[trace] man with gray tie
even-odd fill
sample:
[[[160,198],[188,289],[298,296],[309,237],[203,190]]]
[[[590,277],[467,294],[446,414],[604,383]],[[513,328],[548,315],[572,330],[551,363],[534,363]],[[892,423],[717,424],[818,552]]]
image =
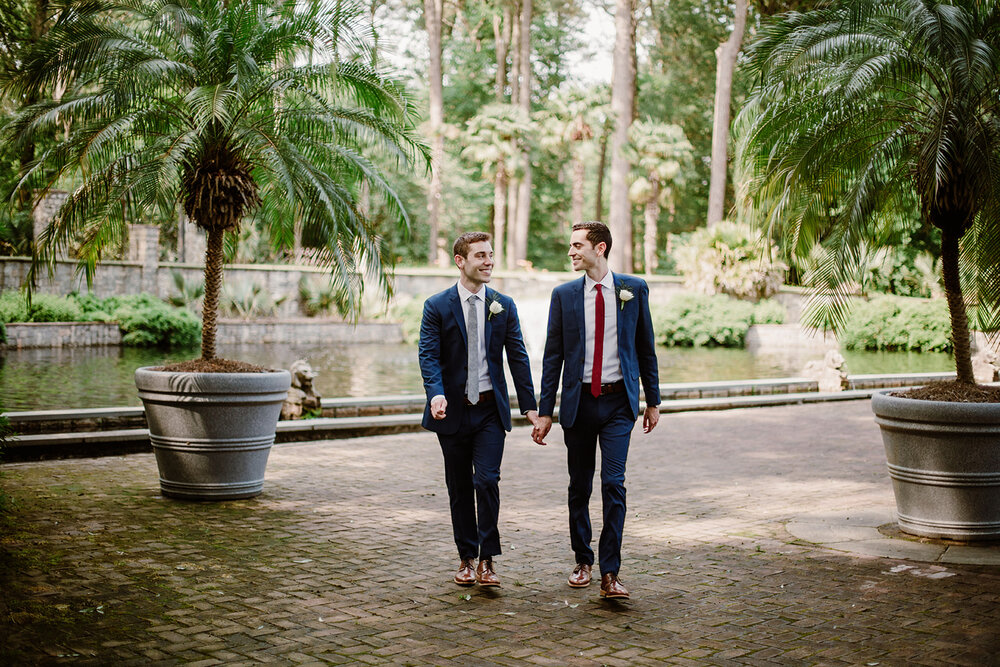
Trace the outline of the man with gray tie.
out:
[[[453,581],[458,585],[500,586],[493,559],[502,553],[498,529],[500,468],[506,432],[511,430],[510,406],[502,358],[505,349],[521,412],[534,425],[538,419],[529,362],[513,300],[487,287],[494,265],[490,234],[470,231],[458,237],[453,248],[454,260],[460,272],[458,284],[425,300],[420,332],[419,359],[427,400],[422,425],[437,434],[443,453],[453,532],[461,563]]]

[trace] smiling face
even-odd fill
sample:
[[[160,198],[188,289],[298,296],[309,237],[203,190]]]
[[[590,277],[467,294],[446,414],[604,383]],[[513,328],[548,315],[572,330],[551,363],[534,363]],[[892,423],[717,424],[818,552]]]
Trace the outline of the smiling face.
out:
[[[602,241],[595,246],[587,237],[588,233],[586,229],[579,229],[572,232],[568,254],[572,262],[573,270],[589,272],[600,269],[604,264],[605,260],[604,255],[605,245]],[[603,273],[599,277],[603,277]]]
[[[464,287],[473,293],[477,292],[483,284],[490,282],[493,266],[493,250],[490,241],[480,241],[469,244],[468,256],[455,255],[455,261],[461,273],[460,280]]]

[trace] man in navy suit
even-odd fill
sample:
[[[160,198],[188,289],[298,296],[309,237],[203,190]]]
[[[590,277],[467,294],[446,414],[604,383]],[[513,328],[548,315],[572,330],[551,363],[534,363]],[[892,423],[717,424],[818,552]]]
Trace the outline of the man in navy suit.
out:
[[[542,373],[538,422],[531,433],[536,443],[542,444],[551,427],[560,372],[562,376],[562,395],[559,416],[567,449],[570,481],[568,498],[571,544],[577,563],[567,583],[573,588],[590,585],[594,553],[590,546],[592,535],[589,508],[595,470],[595,457],[598,440],[600,445],[603,524],[599,542],[601,598],[629,598],[629,593],[618,577],[621,561],[622,533],[626,514],[625,469],[631,433],[639,413],[639,387],[641,379],[646,405],[643,415],[643,431],[648,433],[658,424],[660,399],[657,363],[646,282],[638,278],[610,272],[607,258],[612,244],[610,229],[599,221],[574,224],[569,252],[574,270],[586,272],[583,278],[556,287],[552,292]]]
[[[537,424],[537,412],[528,356],[523,342],[516,308],[512,299],[486,287],[494,265],[489,233],[473,232],[462,234],[454,244],[454,260],[460,271],[458,284],[425,300],[419,340],[419,359],[427,400],[422,425],[437,434],[444,457],[446,484],[449,496],[454,537],[461,561],[453,581],[460,585],[500,586],[492,558],[502,553],[498,528],[500,468],[506,432],[511,430],[511,410],[501,356],[505,349],[520,408],[532,424]],[[473,571],[476,557],[480,561]]]

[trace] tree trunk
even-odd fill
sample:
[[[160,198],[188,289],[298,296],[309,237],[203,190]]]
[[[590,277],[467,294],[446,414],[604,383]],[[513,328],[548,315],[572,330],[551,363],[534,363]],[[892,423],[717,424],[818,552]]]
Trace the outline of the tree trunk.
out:
[[[971,358],[970,336],[967,313],[960,279],[959,264],[959,237],[946,229],[942,229],[942,239],[941,254],[943,282],[950,315],[957,377],[958,383],[975,384]]]
[[[223,251],[225,232],[213,226],[208,232],[208,238],[205,263],[204,278],[204,294],[202,318],[202,359],[208,361],[216,359],[216,340],[217,320],[223,273],[224,256]]]
[[[530,220],[532,178],[531,147],[526,144],[522,152],[523,175],[518,185],[517,204],[515,219],[515,242],[513,264],[515,268],[527,259],[527,248]],[[522,0],[522,9],[520,19],[520,71],[519,106],[529,115],[531,108],[531,23],[533,11],[533,0]]]
[[[495,76],[495,102],[500,103],[504,102],[507,84],[507,53],[511,35],[511,10],[509,5],[505,5],[503,9],[503,15],[493,15],[493,27],[495,43],[496,62],[497,70]]]
[[[428,261],[433,264],[442,262],[439,254],[440,220],[442,185],[441,170],[443,166],[444,148],[444,138],[442,133],[443,115],[442,50],[441,0],[424,0],[425,26],[428,34],[429,52],[429,118],[431,138],[431,176],[427,202],[429,235]]]
[[[572,159],[572,190],[571,203],[572,201],[570,224],[575,225],[583,222],[584,191],[585,179],[585,163],[580,153],[580,147],[577,146]]]
[[[736,0],[733,31],[728,40],[716,48],[717,70],[712,145],[711,164],[707,226],[712,226],[723,219],[728,171],[728,146],[733,76],[745,29],[748,0]]]
[[[506,261],[505,268],[512,269],[516,267],[516,228],[517,200],[519,189],[519,179],[508,176],[506,183],[507,190],[506,197],[507,201],[506,206]],[[507,173],[512,173],[516,171],[517,163],[513,163]],[[519,160],[520,156],[515,159]]]
[[[653,188],[650,194],[650,199],[646,204],[644,210],[643,264],[645,275],[651,275],[657,266],[657,225],[660,212],[659,199],[661,187],[659,180],[650,179]]]
[[[599,144],[599,155],[596,180],[595,205],[595,214],[593,220],[600,221],[604,220],[603,211],[603,192],[604,180],[607,163],[607,154],[609,135],[606,124],[602,129]]]
[[[498,163],[494,183],[494,212],[493,221],[494,253],[494,262],[496,266],[502,267],[506,256],[504,252],[507,186],[505,172],[506,166],[502,158]]]
[[[620,271],[628,272],[632,270],[632,235],[631,204],[628,194],[628,179],[630,164],[622,150],[628,141],[628,133],[633,117],[636,73],[634,69],[634,0],[616,0],[615,26],[616,35],[613,59],[612,90],[611,105],[615,124],[611,139],[611,158],[609,224],[613,240],[610,261],[613,267]]]

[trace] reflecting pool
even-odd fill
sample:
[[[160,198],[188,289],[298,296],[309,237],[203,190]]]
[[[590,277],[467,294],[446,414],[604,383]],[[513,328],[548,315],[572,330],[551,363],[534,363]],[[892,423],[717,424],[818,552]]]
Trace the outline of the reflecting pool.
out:
[[[132,379],[135,368],[197,357],[198,349],[169,351],[111,347],[10,350],[0,353],[0,411],[12,411],[140,405]],[[315,384],[320,394],[326,398],[423,393],[415,345],[403,344],[258,344],[219,346],[219,356],[276,368],[288,368],[295,359],[306,358],[318,373]],[[661,383],[784,377],[799,375],[806,362],[821,357],[818,353],[755,354],[742,349],[658,348]],[[844,352],[850,374],[953,371],[953,358],[943,353]],[[540,355],[532,353],[533,376],[538,390]]]

